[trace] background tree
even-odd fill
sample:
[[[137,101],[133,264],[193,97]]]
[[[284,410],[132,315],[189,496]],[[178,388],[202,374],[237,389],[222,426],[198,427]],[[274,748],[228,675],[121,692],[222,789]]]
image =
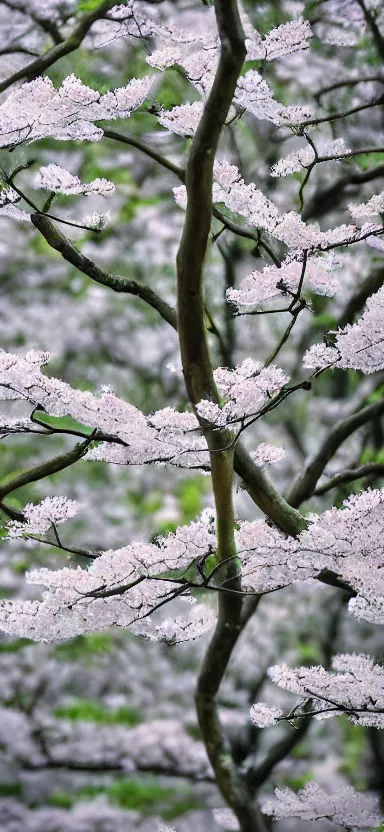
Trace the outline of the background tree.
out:
[[[382,476],[383,264],[383,124],[383,5],[343,2],[265,4],[140,2],[52,2],[45,8],[2,1],[0,140],[4,152],[1,202],[4,300],[1,312],[0,395],[6,402],[1,422],[3,471],[0,505],[4,518],[2,586],[13,595],[0,604],[4,671],[3,779],[3,828],[134,829],[142,820],[125,809],[148,809],[166,820],[204,802],[217,807],[220,795],[230,809],[198,822],[243,830],[289,829],[291,816],[324,828],[375,828],[381,823],[372,791],[382,791],[384,687],[377,632],[383,621]],[[199,666],[195,697],[198,727],[192,710],[193,670]],[[44,589],[28,595],[19,574],[27,569],[27,584]],[[42,795],[42,775],[61,773]],[[338,729],[316,720],[342,715]],[[103,792],[108,803],[77,801]],[[204,781],[198,788],[179,785],[194,778]],[[119,626],[125,633],[93,635]],[[274,481],[262,469],[275,463]],[[126,630],[148,642],[127,640]],[[326,747],[327,770],[318,766]],[[72,534],[58,527],[69,519]],[[65,643],[46,648],[31,642]],[[271,779],[280,786],[271,800]],[[168,648],[198,639],[195,646]],[[83,217],[82,198],[91,210]]]

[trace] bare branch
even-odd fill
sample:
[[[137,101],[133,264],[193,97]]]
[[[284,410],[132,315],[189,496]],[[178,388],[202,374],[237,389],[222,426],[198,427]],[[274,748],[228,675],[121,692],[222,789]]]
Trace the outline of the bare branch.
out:
[[[157,311],[166,322],[176,329],[176,314],[174,309],[149,287],[130,278],[111,274],[95,264],[91,259],[83,255],[67,237],[55,227],[53,223],[45,216],[41,214],[31,214],[31,221],[44,237],[51,247],[60,253],[64,259],[73,265],[83,273],[99,284],[109,287],[114,291],[133,295],[140,298]]]
[[[345,483],[351,482],[364,477],[371,476],[375,476],[384,477],[384,463],[379,463],[371,462],[352,469],[345,469],[329,479],[327,483],[317,488],[314,492],[314,496],[320,496],[332,489],[337,487]]]
[[[76,445],[71,451],[48,460],[36,466],[25,471],[6,483],[0,487],[0,502],[10,493],[32,482],[37,481],[60,471],[72,465],[84,456],[94,439],[94,435],[92,433],[85,441]]]
[[[310,498],[315,491],[316,485],[328,462],[346,439],[368,421],[384,413],[384,398],[354,412],[346,418],[339,421],[325,438],[316,454],[296,480],[288,497],[288,501],[292,506],[297,507],[304,501]]]

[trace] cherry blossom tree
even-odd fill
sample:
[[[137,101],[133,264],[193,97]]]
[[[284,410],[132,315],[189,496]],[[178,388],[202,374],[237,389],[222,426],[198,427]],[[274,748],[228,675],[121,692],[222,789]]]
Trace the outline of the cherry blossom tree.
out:
[[[384,346],[383,300],[384,194],[377,182],[383,174],[383,106],[384,6],[367,0],[327,0],[323,3],[240,4],[235,0],[175,4],[169,1],[51,2],[42,13],[38,3],[3,0],[0,12],[7,25],[0,53],[0,143],[3,155],[0,221],[48,261],[101,287],[106,304],[135,297],[161,327],[155,347],[175,384],[171,396],[139,406],[118,390],[133,358],[117,348],[131,336],[123,327],[106,345],[106,371],[77,381],[55,370],[55,330],[70,331],[65,311],[47,336],[34,321],[19,341],[13,334],[0,352],[1,439],[13,450],[18,442],[32,443],[33,465],[14,469],[0,484],[5,553],[28,543],[27,552],[57,551],[72,558],[67,566],[26,569],[26,592],[0,601],[0,630],[11,637],[52,644],[119,627],[140,639],[172,646],[202,638],[207,644],[196,683],[195,705],[203,749],[182,736],[179,769],[215,782],[228,808],[215,811],[215,823],[244,832],[263,832],[284,818],[326,822],[349,830],[380,825],[376,795],[359,793],[348,783],[330,793],[313,781],[297,792],[278,788],[274,798],[257,796],[260,789],[267,791],[270,775],[316,721],[337,715],[375,732],[384,727],[384,677],[379,655],[367,655],[357,636],[351,651],[336,652],[337,629],[346,606],[351,628],[384,624],[382,437]],[[210,482],[211,496],[200,516],[152,538],[144,526],[138,539],[112,541],[102,523],[97,547],[76,538],[76,523],[84,508],[77,499],[49,490],[52,476],[75,470],[79,479],[96,464],[120,470],[125,483],[136,469],[159,474],[163,490],[171,493],[177,476],[199,472]],[[261,621],[270,595],[288,608],[295,589],[315,605],[325,590],[337,610],[326,609],[324,633],[318,639],[320,658],[315,664],[292,667],[273,651],[270,666],[262,668],[243,735],[236,739],[220,713],[219,696],[229,664],[235,659],[244,630]],[[127,150],[153,167],[159,177],[158,203],[166,216],[168,281],[152,279],[152,228],[144,221],[129,235],[124,188],[104,157],[96,176],[78,159],[103,147]],[[50,752],[47,732],[14,716],[36,765],[69,763],[64,752]],[[130,744],[146,745],[138,727],[120,737],[120,754],[109,763],[124,766]],[[262,728],[282,730],[260,758],[255,752]],[[47,479],[48,488],[25,503],[16,492]],[[70,351],[80,353],[90,319],[87,309]],[[89,52],[99,81],[91,85],[81,75]],[[139,235],[146,271],[135,269],[135,234]],[[124,63],[125,49],[138,69],[137,78]],[[82,809],[74,809],[68,824],[82,824]],[[90,333],[89,363],[100,342]],[[118,365],[116,393],[107,367]],[[106,807],[106,823],[125,824]],[[151,744],[147,769],[158,766]],[[146,769],[139,751],[131,764]],[[81,198],[92,207],[85,216],[79,205]],[[167,742],[160,725],[156,727],[159,744]],[[101,322],[108,307],[90,315]],[[265,466],[277,466],[274,480],[265,471]],[[297,696],[295,704],[278,687]],[[61,452],[47,455],[52,442]],[[6,69],[11,55],[15,71]]]

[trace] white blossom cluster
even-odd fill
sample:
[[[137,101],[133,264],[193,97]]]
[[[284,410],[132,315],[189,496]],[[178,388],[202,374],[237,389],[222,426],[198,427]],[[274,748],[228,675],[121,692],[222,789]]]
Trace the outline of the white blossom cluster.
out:
[[[271,176],[276,177],[284,177],[293,173],[302,171],[312,165],[316,160],[315,152],[312,146],[308,144],[306,146],[285,156],[272,166],[271,171]],[[338,159],[347,157],[352,151],[346,146],[343,137],[333,140],[320,141],[317,147],[317,157],[321,157]]]
[[[55,21],[60,21],[64,15],[68,15],[75,5],[75,0],[46,0],[43,7],[39,0],[26,0],[26,2],[20,0],[16,0],[12,6],[15,9],[20,8],[24,13],[39,15],[40,19]]]
[[[277,724],[281,719],[292,719],[305,716],[306,710],[301,707],[310,700],[310,712],[318,721],[345,714],[352,723],[380,729],[384,729],[384,668],[375,663],[375,659],[365,654],[338,654],[332,658],[332,670],[326,670],[321,666],[304,666],[292,669],[284,663],[270,667],[267,672],[272,681],[282,688],[300,697],[302,701],[292,709],[289,715],[285,717],[281,709],[259,702],[251,707],[250,716],[252,723],[262,728]]]
[[[44,568],[27,573],[27,582],[44,588],[45,592],[42,601],[0,601],[0,628],[5,632],[27,636],[39,641],[56,641],[84,633],[117,626],[128,628],[150,615],[152,609],[169,597],[174,589],[174,584],[156,577],[173,571],[178,573],[216,549],[216,540],[210,514],[203,514],[200,519],[159,540],[157,544],[136,542],[117,550],[109,550],[96,557],[87,569],[65,567],[56,571]],[[197,638],[213,627],[216,617],[214,611],[207,607],[204,616],[199,604],[187,618],[177,618],[153,627],[150,621],[143,627],[131,627],[136,634],[174,643]],[[45,533],[52,523],[62,522],[76,513],[77,505],[64,498],[47,498],[38,506],[27,505],[25,509],[27,524],[10,521],[8,528],[11,537]]]
[[[359,219],[362,217],[379,215],[384,213],[384,190],[382,192],[372,197],[368,202],[359,204],[349,204],[348,209],[354,219]]]
[[[312,707],[317,719],[321,720],[331,716],[346,713],[352,722],[379,728],[384,728],[384,669],[370,656],[362,654],[339,654],[332,658],[332,671],[325,670],[322,666],[302,667],[292,669],[284,664],[273,666],[268,671],[270,678],[279,686],[305,699],[312,698]]]
[[[384,251],[384,242],[383,238],[372,235],[372,236],[366,238],[366,243],[371,247],[382,252]]]
[[[59,139],[72,139],[98,141],[103,137],[103,130],[93,122],[104,120],[112,120],[118,118],[127,118],[133,110],[140,106],[148,95],[154,79],[148,76],[141,79],[133,79],[124,87],[102,94],[88,87],[72,74],[65,79],[60,88],[56,89],[48,77],[42,76],[33,81],[24,84],[18,89],[12,92],[0,106],[0,146],[8,147],[30,142],[47,137]]]
[[[218,62],[220,45],[216,27],[212,19],[207,17],[204,30],[194,32],[153,24],[153,33],[160,38],[161,46],[147,57],[147,63],[162,71],[177,64],[182,67],[188,79],[201,95],[203,102],[207,98],[212,86]],[[251,70],[239,78],[233,104],[245,109],[260,119],[265,119],[277,125],[288,124],[297,125],[313,116],[312,110],[308,107],[290,106],[286,107],[276,101],[268,85],[257,71]],[[246,60],[273,60],[308,48],[308,42],[312,34],[310,24],[301,18],[286,23],[272,30],[263,37],[254,28],[244,11],[240,11],[245,28],[247,55]],[[197,110],[191,105],[183,105],[164,112],[159,115],[159,123],[180,135],[189,136],[193,135],[197,126],[194,117]],[[234,114],[231,109],[230,118]]]
[[[314,115],[309,107],[302,107],[293,105],[285,106],[276,101],[271,90],[266,82],[256,70],[249,70],[244,76],[240,76],[233,101],[234,105],[249,111],[258,119],[269,121],[278,126],[285,125],[299,125]],[[196,131],[199,119],[203,109],[203,101],[199,101],[192,104],[185,104],[177,106],[169,110],[162,110],[158,117],[159,123],[176,134],[184,136],[193,136]],[[206,84],[208,80],[213,82],[214,68],[205,52],[204,57],[209,67],[204,75],[202,66],[199,67],[198,77],[202,77]],[[229,120],[233,117],[234,111],[232,107],[229,114]],[[197,56],[194,56],[193,62],[197,64]],[[191,58],[187,65],[193,64]]]
[[[123,594],[96,598],[81,595],[79,591],[76,570],[68,570],[74,573],[72,583],[67,575],[66,587],[47,591],[41,601],[1,600],[0,605],[0,629],[6,633],[43,642],[54,642],[72,638],[78,635],[95,632],[116,627],[128,628],[141,618],[148,616],[159,603],[166,601],[175,585],[160,581],[144,581]],[[51,581],[43,576],[42,580]]]
[[[262,702],[257,702],[251,706],[250,713],[250,717],[253,724],[260,728],[269,727],[277,724],[283,713],[281,710],[273,706],[269,706]]]
[[[302,107],[295,105],[291,105],[285,106],[276,101],[270,88],[267,83],[256,70],[250,70],[239,78],[234,98],[234,104],[239,106],[252,113],[256,118],[269,121],[277,126],[286,125],[298,125],[313,117],[313,112],[311,108],[307,106]]]
[[[36,505],[28,504],[24,507],[23,512],[25,518],[25,522],[21,522],[13,520],[9,521],[7,525],[8,533],[8,538],[20,538],[25,536],[45,534],[50,528],[52,524],[56,525],[74,517],[78,513],[79,506],[77,502],[65,497],[56,496],[54,497],[47,497],[40,503]]]
[[[88,569],[66,567],[58,571],[54,571],[44,568],[27,573],[29,583],[41,585],[48,589],[63,587],[69,591],[75,587],[77,592],[82,594],[98,592],[101,587],[110,590],[143,577],[153,577],[171,571],[182,571],[195,562],[216,549],[216,537],[210,512],[203,512],[200,518],[185,526],[179,526],[175,532],[157,539],[157,544],[136,542],[117,550],[109,550],[99,555],[92,563]],[[36,505],[28,504],[23,510],[27,522],[9,521],[7,525],[9,537],[13,538],[44,533],[48,531],[52,524],[58,524],[74,517],[78,510],[78,503],[63,497],[44,498],[41,503]]]
[[[143,443],[139,435],[134,437],[124,446],[112,443],[102,442],[87,452],[86,459],[124,465],[147,464],[154,462],[171,464],[183,468],[201,468],[206,471],[209,467],[209,455],[205,438],[202,434],[198,421],[194,414],[186,412],[180,413],[172,408],[167,407],[146,418],[148,432]]]
[[[18,194],[9,186],[5,186],[0,188],[0,205],[1,207],[7,204],[17,202],[20,198]]]
[[[199,638],[206,634],[215,626],[217,619],[216,611],[211,607],[206,604],[196,604],[192,605],[191,609],[188,615],[180,616],[173,618],[167,618],[159,624],[155,624],[150,618],[135,625],[131,629],[135,634],[153,641],[163,642],[169,645],[179,644]]]
[[[182,67],[188,79],[197,90],[204,100],[209,93],[213,82],[219,56],[220,43],[216,27],[212,15],[210,15],[203,30],[198,27],[195,31],[183,29],[175,26],[154,25],[153,31],[161,45],[146,59],[148,64],[162,71],[177,64]]]
[[[383,516],[384,490],[369,490],[351,496],[345,501],[342,509],[332,508],[320,515],[310,515],[310,526],[296,538],[284,538],[278,531],[260,520],[241,523],[237,535],[238,554],[242,561],[243,584],[258,591],[263,592],[320,574],[324,570],[330,570],[358,593],[358,598],[350,600],[350,612],[363,618],[360,596],[369,600],[371,620],[376,603],[377,624],[383,622],[384,577],[382,573],[383,549]]]
[[[196,560],[201,561],[217,547],[210,516],[203,515],[200,519],[155,544],[133,543],[119,550],[107,551],[93,561],[89,569],[38,570],[27,575],[29,582],[44,586],[47,591],[42,602],[4,602],[1,609],[2,629],[22,636],[30,626],[34,638],[67,638],[74,634],[112,626],[129,626],[149,614],[154,606],[171,592],[173,584],[155,580],[156,576],[172,570],[183,570]],[[333,572],[358,594],[350,603],[350,613],[364,619],[364,603],[369,607],[368,620],[383,621],[384,589],[382,568],[383,550],[383,490],[367,490],[359,495],[350,497],[341,509],[333,508],[318,516],[313,516],[309,527],[296,538],[287,538],[263,521],[241,522],[236,533],[237,550],[242,564],[242,580],[244,588],[260,593],[318,576],[325,570]],[[40,507],[27,507],[25,533],[41,533],[47,530],[52,522],[60,522],[74,514],[77,507],[58,498],[42,502]],[[22,533],[22,526],[9,523],[11,534],[18,536]],[[146,577],[146,583],[135,584]]]
[[[200,417],[208,422],[217,426],[222,427],[238,421],[260,410],[272,396],[278,392],[289,379],[282,370],[272,364],[266,368],[260,363],[247,358],[233,370],[225,368],[219,368],[214,371],[214,377],[219,393],[227,401],[221,406],[209,400],[201,400],[197,405],[196,409]]]
[[[329,46],[344,47],[356,47],[358,40],[356,35],[352,33],[336,31],[337,30],[328,30],[327,34],[322,36],[321,40],[324,44]]]
[[[30,222],[30,218],[29,214],[25,212],[13,204],[6,204],[0,208],[0,217],[7,217],[14,220],[18,222]]]
[[[82,220],[81,225],[85,227],[90,228],[97,231],[102,231],[111,219],[111,214],[108,210],[107,212],[92,212],[92,214],[85,215]]]
[[[10,434],[14,433],[16,434],[18,433],[29,432],[31,428],[31,424],[30,419],[26,418],[11,418],[8,414],[4,413],[0,413],[0,437],[3,438]]]
[[[54,806],[49,806],[31,809],[12,798],[3,798],[0,808],[0,818],[1,828],[6,832],[42,832],[55,832],[59,829],[63,832],[106,832],[113,829],[113,832],[136,832],[140,827],[136,813],[122,809],[118,806],[112,805],[102,795],[89,800],[81,800],[68,810]],[[153,822],[150,832],[156,832],[156,826]]]
[[[6,216],[20,222],[30,221],[29,215],[14,204],[20,200],[20,196],[9,186],[5,186],[0,189],[0,217]]]
[[[312,36],[311,26],[308,21],[301,17],[283,24],[271,30],[263,37],[262,37],[252,25],[244,11],[241,9],[241,14],[242,22],[246,38],[247,60],[265,60],[270,61],[291,54],[305,50],[309,48],[309,41]]]
[[[213,809],[213,816],[215,821],[218,825],[223,827],[228,832],[237,832],[239,829],[239,825],[237,819],[232,810],[224,808],[226,809]]]
[[[135,0],[126,0],[126,4],[119,4],[113,7],[103,19],[96,21],[92,28],[91,36],[94,47],[99,48],[110,44],[117,40],[127,37],[142,39],[151,36],[154,32],[154,24],[150,17],[139,7],[143,4],[136,3]]]
[[[333,366],[345,369],[355,369],[367,374],[383,369],[384,365],[384,288],[382,288],[368,299],[363,316],[354,324],[349,324],[344,328],[337,331],[335,341],[335,346],[331,347],[324,344],[315,344],[304,355],[304,366],[311,368],[317,368]]]
[[[161,47],[151,54],[146,60],[150,65],[162,70],[177,64],[183,66],[191,82],[196,84],[197,74],[204,75],[204,64],[208,65],[208,56],[211,64],[216,64],[219,48],[219,41],[216,28],[212,19],[206,18],[204,31],[198,31],[193,32],[172,27],[153,24],[152,30],[162,41]],[[239,9],[246,38],[245,43],[247,51],[246,61],[261,60],[270,61],[280,57],[307,49],[312,33],[309,22],[300,17],[279,26],[269,31],[265,36],[261,36],[250,21],[244,10]],[[188,60],[195,57],[200,66],[194,65],[195,75],[192,71],[192,66],[188,64]],[[203,81],[205,92],[210,85]]]
[[[326,231],[321,231],[316,224],[308,225],[303,221],[298,213],[293,211],[281,214],[276,205],[257,188],[254,183],[246,185],[235,165],[230,165],[226,159],[216,161],[214,167],[214,177],[213,202],[223,202],[229,210],[246,218],[249,223],[267,232],[288,246],[291,250],[319,250],[355,242],[382,231],[382,225],[370,223],[366,223],[360,228],[354,225],[342,225]],[[173,189],[174,196],[180,207],[185,208],[187,202],[186,189],[184,185]]]
[[[170,110],[162,110],[158,117],[159,123],[164,127],[177,135],[188,137],[193,137],[196,131],[203,112],[203,106],[202,102],[198,101],[191,104],[184,104],[174,107]]]
[[[92,194],[106,196],[115,192],[115,185],[111,182],[103,178],[98,178],[88,183],[81,183],[79,177],[71,174],[70,172],[55,164],[51,164],[40,168],[38,180],[38,186],[48,191],[70,195],[77,195],[81,194],[88,195]]]
[[[237,551],[242,564],[242,584],[245,589],[254,591],[258,593],[268,592],[290,584],[317,576],[324,566],[317,553],[301,552],[299,542],[292,538],[286,538],[275,528],[270,526],[262,520],[244,521],[240,524],[236,534]]]
[[[350,786],[346,786],[336,791],[332,794],[327,794],[317,783],[311,782],[306,784],[304,788],[296,793],[288,788],[275,790],[275,797],[264,802],[262,809],[265,814],[270,815],[276,820],[281,820],[285,818],[298,818],[308,821],[313,821],[319,819],[327,819],[338,825],[351,829],[371,829],[378,826],[381,820],[377,798],[372,796],[359,794]]]
[[[290,257],[284,260],[279,268],[275,266],[265,266],[262,271],[254,270],[244,278],[238,289],[229,288],[226,292],[227,301],[237,307],[240,312],[248,307],[257,306],[262,303],[273,298],[287,298],[287,292],[291,296],[297,293],[303,270],[303,264],[299,258]],[[338,282],[327,269],[327,261],[320,258],[309,258],[305,266],[303,287],[321,295],[332,296],[338,290]],[[288,304],[292,298],[288,297]]]
[[[262,468],[267,465],[279,463],[285,456],[285,450],[281,447],[265,443],[260,443],[257,447],[255,451],[250,452],[251,457],[257,466]]]
[[[68,415],[84,425],[97,429],[111,438],[111,442],[101,444],[89,451],[86,458],[90,460],[100,460],[121,464],[142,464],[152,462],[166,462],[183,467],[207,467],[209,459],[205,440],[201,433],[197,418],[191,413],[179,413],[172,408],[166,408],[148,417],[132,405],[119,398],[112,392],[104,391],[98,396],[88,391],[76,390],[66,383],[56,378],[50,378],[41,372],[41,366],[48,362],[50,354],[31,350],[23,356],[0,351],[0,399],[22,398],[53,416]],[[114,437],[124,444],[113,443]]]

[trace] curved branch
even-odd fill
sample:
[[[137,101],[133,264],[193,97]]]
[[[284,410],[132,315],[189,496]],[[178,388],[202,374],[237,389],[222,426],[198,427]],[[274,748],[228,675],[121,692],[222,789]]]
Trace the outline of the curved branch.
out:
[[[379,266],[360,283],[348,301],[341,315],[338,319],[335,329],[343,328],[348,324],[352,324],[355,316],[362,308],[365,304],[367,300],[371,295],[376,293],[382,286],[384,282],[384,266]]]
[[[130,278],[108,273],[79,251],[71,241],[44,215],[35,213],[30,216],[33,224],[44,237],[50,246],[61,254],[63,258],[73,265],[80,271],[99,284],[109,287],[114,291],[133,295],[139,297],[158,312],[164,320],[175,329],[177,328],[176,313],[174,309],[155,292],[149,287]]]
[[[104,129],[105,138],[109,138],[135,148],[142,152],[150,158],[157,162],[163,167],[171,172],[183,183],[185,183],[185,170],[173,163],[145,142],[126,135],[114,130]],[[232,220],[224,215],[216,206],[212,206],[212,215],[223,224],[225,228],[240,237],[252,240],[258,246],[265,249],[271,258],[275,265],[280,266],[280,262],[269,246],[261,239],[258,231],[253,231],[236,223]]]
[[[0,487],[0,502],[10,493],[28,484],[39,480],[56,473],[72,465],[83,457],[94,440],[94,436],[92,433],[84,442],[76,444],[71,451],[48,460],[36,466],[25,471],[6,483]]]
[[[378,98],[366,103],[358,105],[342,112],[330,114],[326,116],[312,119],[308,119],[300,123],[300,127],[303,128],[316,125],[323,123],[331,122],[342,119],[351,115],[377,106],[381,106],[384,102],[384,96],[382,95],[378,97]]]
[[[318,451],[294,483],[287,501],[296,508],[304,501],[310,498],[314,492],[316,485],[328,462],[346,439],[368,421],[384,413],[384,398],[351,414],[346,418],[339,421],[325,438]]]
[[[355,171],[344,177],[342,177],[327,187],[315,194],[312,200],[303,211],[302,218],[305,221],[312,218],[322,216],[339,204],[343,196],[344,189],[350,185],[360,185],[381,177],[384,175],[384,164],[380,164],[368,170],[364,171]]]
[[[314,496],[320,496],[332,489],[349,482],[372,475],[382,477],[384,476],[384,464],[380,463],[370,462],[353,469],[346,469],[340,472],[331,478],[323,485],[317,488],[314,492]]]
[[[135,138],[128,136],[117,131],[103,128],[103,130],[105,137],[127,145],[139,150],[146,155],[177,176],[180,181],[184,183],[185,179],[185,173],[184,169],[174,164],[161,154],[144,142]]]
[[[358,5],[359,5],[363,12],[365,21],[368,27],[371,31],[374,43],[378,54],[381,59],[384,60],[384,38],[382,33],[376,21],[373,13],[368,9],[363,0],[357,0]]]
[[[195,405],[204,397],[218,402],[204,325],[203,270],[211,224],[212,202],[213,165],[221,131],[231,104],[246,52],[243,32],[235,0],[215,0],[215,11],[221,46],[219,63],[212,88],[192,144],[186,168],[187,207],[182,236],[177,257],[178,299],[177,315],[180,346],[185,382],[191,403]],[[251,797],[231,755],[217,712],[216,696],[233,648],[241,631],[242,597],[220,592],[218,622],[199,675],[196,692],[196,704],[199,723],[209,759],[214,770],[220,791],[238,819],[242,832],[262,832],[265,828],[259,809],[253,807]],[[211,454],[212,481],[216,508],[218,540],[217,560],[229,559],[225,576],[230,589],[240,589],[236,559],[230,557],[235,554],[234,517],[232,498],[233,450],[227,449],[228,439],[226,433],[206,429],[205,434]]]

